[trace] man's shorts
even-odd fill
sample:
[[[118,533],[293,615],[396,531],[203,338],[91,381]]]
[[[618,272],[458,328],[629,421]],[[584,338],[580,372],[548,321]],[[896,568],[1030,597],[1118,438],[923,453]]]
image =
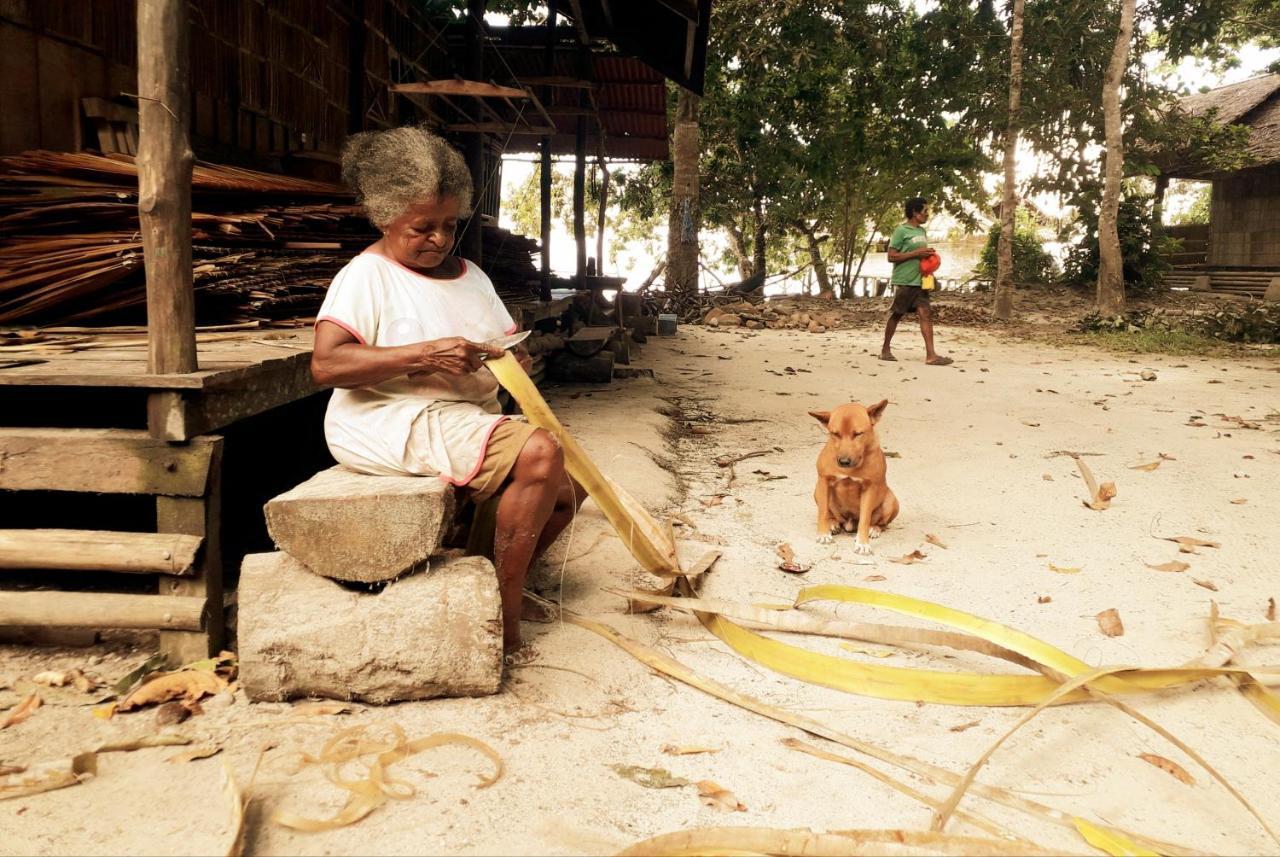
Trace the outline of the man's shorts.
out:
[[[891,315],[907,315],[913,313],[920,307],[930,307],[930,293],[919,286],[897,284],[895,294],[891,307]]]

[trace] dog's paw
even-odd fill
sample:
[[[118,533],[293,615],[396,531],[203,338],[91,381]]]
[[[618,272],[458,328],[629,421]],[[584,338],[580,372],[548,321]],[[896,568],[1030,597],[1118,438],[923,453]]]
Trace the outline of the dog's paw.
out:
[[[855,540],[854,549],[855,553],[861,555],[868,555],[872,554],[872,547],[870,543],[859,540]]]
[[[876,526],[872,526],[869,530],[869,537],[872,539],[876,539],[881,536],[883,531],[880,527]]]
[[[833,544],[835,540],[833,535],[827,534],[820,534],[815,537],[815,543],[825,545]]]

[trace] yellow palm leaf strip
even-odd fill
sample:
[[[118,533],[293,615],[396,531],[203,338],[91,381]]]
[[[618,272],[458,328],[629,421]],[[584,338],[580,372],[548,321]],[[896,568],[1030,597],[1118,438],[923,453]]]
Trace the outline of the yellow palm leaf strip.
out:
[[[1248,643],[1260,640],[1269,641],[1280,637],[1280,624],[1272,623],[1251,626],[1219,615],[1216,603],[1211,602],[1210,629],[1213,640],[1212,645],[1201,658],[1190,664],[1220,666],[1229,664]],[[1231,679],[1241,695],[1272,721],[1280,724],[1280,696],[1264,686],[1252,675],[1231,675]]]
[[[559,441],[564,452],[566,469],[594,500],[634,557],[651,573],[668,576],[680,573],[673,542],[643,507],[623,490],[602,474],[582,448],[563,427],[541,395],[536,386],[511,354],[507,353],[500,358],[487,361],[486,366],[515,400],[530,423],[547,431]]]
[[[658,605],[695,612],[707,612],[742,621],[761,629],[808,635],[835,637],[900,646],[913,645],[940,645],[951,649],[971,651],[1005,660],[1037,672],[1042,668],[1031,659],[989,641],[967,634],[929,629],[843,621],[816,616],[808,612],[790,609],[770,609],[711,598],[676,598],[663,591],[623,590],[606,587],[606,591],[625,597],[632,601]]]
[[[1088,692],[1112,705],[1166,739],[1199,765],[1222,786],[1254,817],[1273,840],[1280,846],[1280,839],[1256,808],[1219,772],[1197,752],[1162,726],[1134,708],[1090,687],[1101,678],[1135,669],[1131,667],[1116,666],[1100,668],[1073,678],[1063,684],[1052,696],[1028,712],[1003,735],[973,764],[935,815],[933,829],[942,830],[980,769],[1003,743],[1024,725],[1056,700],[1089,685]]]
[[[1078,832],[1088,843],[1114,857],[1160,857],[1157,853],[1141,847],[1115,830],[1098,826],[1084,819],[1076,818],[1075,823]]]
[[[819,585],[801,590],[796,599],[797,606],[813,601],[827,600],[880,607],[898,613],[928,620],[963,630],[1016,652],[1034,661],[1055,675],[1065,678],[1091,672],[1090,666],[1046,642],[999,623],[941,605],[897,594],[840,585]],[[1227,673],[1240,673],[1244,670],[1228,668],[1177,667],[1156,669],[1133,668],[1123,676],[1107,675],[1099,679],[1094,689],[1110,693],[1130,693],[1165,689]],[[1060,701],[1072,701],[1079,697],[1068,697]]]
[[[982,855],[1045,855],[1052,853],[1038,849],[1026,850],[998,840],[907,830],[849,830],[818,833],[809,830],[750,827],[718,827],[678,831],[647,839],[618,852],[619,857],[673,857],[679,855],[728,855],[771,854],[822,855],[829,857],[856,857],[889,853],[923,853],[961,857],[978,857]]]
[[[563,608],[560,613],[564,621],[595,633],[617,646],[651,669],[717,698],[759,715],[802,730],[878,760],[911,772],[935,784],[954,785],[962,779],[959,774],[916,758],[900,754],[842,733],[818,721],[799,713],[778,708],[698,673],[670,656],[635,641],[607,625],[581,616]],[[1065,827],[1073,827],[1072,816],[1062,811],[1031,800],[1006,789],[975,782],[970,789],[981,797]],[[1171,857],[1194,857],[1203,853],[1174,843],[1165,842],[1130,831],[1123,831],[1134,840]],[[525,597],[547,608],[555,608],[556,604],[526,590]]]
[[[861,761],[824,750],[816,746],[795,738],[784,738],[781,743],[786,747],[818,758],[851,766],[920,803],[936,810],[942,802],[884,773],[878,769]],[[1016,843],[1029,851],[1039,849],[1035,844],[1017,837],[996,823],[976,813],[958,809],[955,814],[958,819],[967,823],[984,832]]]

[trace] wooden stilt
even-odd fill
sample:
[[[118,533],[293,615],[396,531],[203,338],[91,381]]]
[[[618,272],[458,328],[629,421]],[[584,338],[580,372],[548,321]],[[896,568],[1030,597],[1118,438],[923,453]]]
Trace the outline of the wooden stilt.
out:
[[[223,645],[224,627],[220,521],[222,444],[220,438],[215,440],[207,489],[203,497],[157,497],[157,531],[203,537],[205,542],[204,549],[196,564],[196,574],[191,577],[167,577],[160,579],[159,590],[160,595],[204,600],[206,622],[204,632],[190,631],[162,631],[160,635],[160,651],[170,656],[170,663],[186,663],[216,654]]]
[[[149,345],[149,373],[187,373],[197,370],[192,277],[191,224],[191,181],[193,157],[188,138],[190,111],[190,80],[187,0],[137,0],[137,39],[139,115],[138,169],[139,189],[138,207],[145,260]]]

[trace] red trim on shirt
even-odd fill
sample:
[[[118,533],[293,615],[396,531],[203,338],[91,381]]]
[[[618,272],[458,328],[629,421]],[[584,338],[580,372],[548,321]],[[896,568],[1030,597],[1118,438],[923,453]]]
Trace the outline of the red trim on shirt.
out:
[[[429,275],[413,269],[403,264],[386,254],[374,250],[370,248],[363,251],[358,255],[370,255],[384,260],[412,274],[429,279],[447,282],[463,278],[467,273],[467,261],[459,256],[461,271],[456,277],[440,277]]]
[[[360,344],[364,345],[368,344],[364,338],[356,329],[344,322],[331,316],[317,317],[315,324],[318,327],[319,322],[329,322],[341,328],[353,336]]]
[[[491,437],[497,426],[510,419],[506,416],[502,416],[490,426],[483,439],[481,453],[473,470],[461,480],[456,480],[443,473],[439,474],[439,478],[448,484],[455,486],[463,486],[469,484],[479,471],[483,463]]]

